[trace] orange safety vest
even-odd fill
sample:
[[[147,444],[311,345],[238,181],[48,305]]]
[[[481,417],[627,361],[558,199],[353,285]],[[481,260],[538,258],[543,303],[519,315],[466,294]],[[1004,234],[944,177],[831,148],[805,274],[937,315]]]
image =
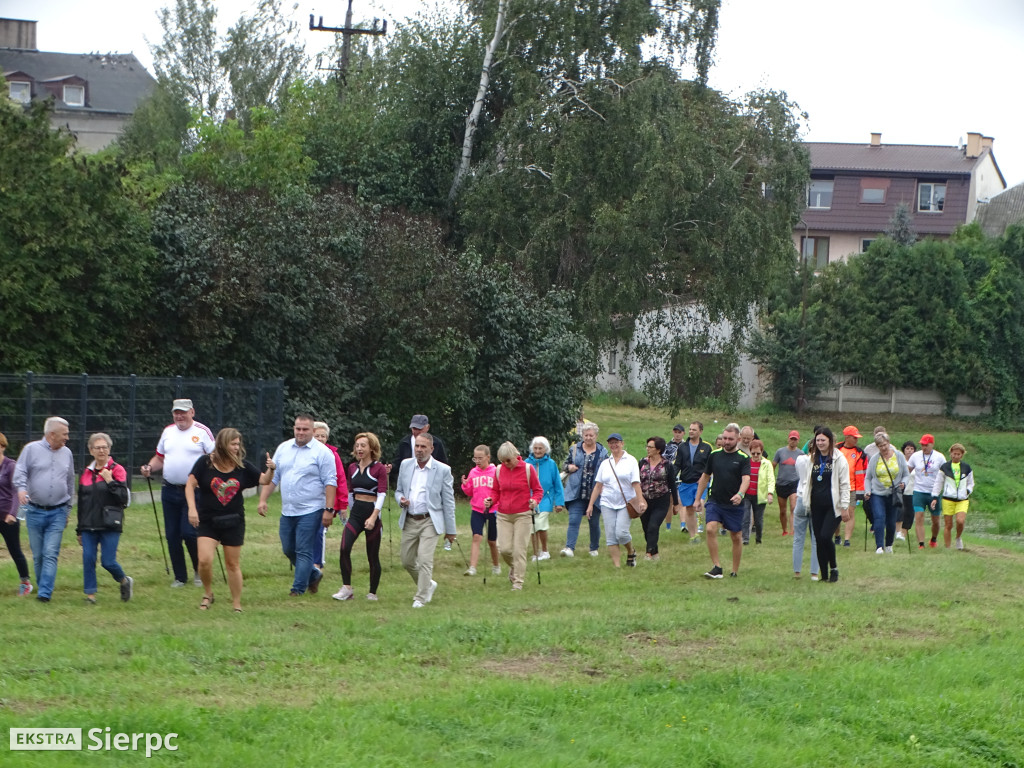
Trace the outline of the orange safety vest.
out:
[[[863,493],[866,474],[867,457],[863,450],[858,445],[851,449],[839,444],[838,449],[844,456],[849,466],[851,491],[855,492],[859,491]]]

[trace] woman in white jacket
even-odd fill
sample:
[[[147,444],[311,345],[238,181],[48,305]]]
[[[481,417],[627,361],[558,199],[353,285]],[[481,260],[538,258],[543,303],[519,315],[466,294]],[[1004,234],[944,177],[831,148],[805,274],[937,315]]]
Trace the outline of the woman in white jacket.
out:
[[[974,476],[971,466],[962,460],[966,450],[962,444],[954,443],[950,449],[950,460],[942,464],[936,478],[932,493],[931,509],[935,509],[940,498],[943,500],[942,512],[944,520],[944,543],[946,548],[950,547],[953,522],[955,517],[956,525],[956,549],[960,550],[964,549],[962,538],[970,497],[974,488]]]
[[[810,474],[802,497],[805,507],[810,510],[822,581],[836,583],[839,577],[833,535],[843,515],[847,514],[850,497],[850,476],[848,464],[842,454],[835,448],[833,432],[827,427],[821,427],[816,430],[810,455]]]

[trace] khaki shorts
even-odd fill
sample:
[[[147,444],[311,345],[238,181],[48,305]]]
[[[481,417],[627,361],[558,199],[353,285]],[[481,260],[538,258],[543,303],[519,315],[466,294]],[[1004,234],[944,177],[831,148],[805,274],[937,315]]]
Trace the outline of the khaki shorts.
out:
[[[549,530],[549,522],[550,512],[536,512],[534,516],[534,525],[533,532],[544,531]]]

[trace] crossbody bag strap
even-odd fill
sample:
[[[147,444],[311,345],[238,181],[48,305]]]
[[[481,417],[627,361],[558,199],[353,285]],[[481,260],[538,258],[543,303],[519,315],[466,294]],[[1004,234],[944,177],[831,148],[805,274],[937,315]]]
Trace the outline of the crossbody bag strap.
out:
[[[613,475],[615,478],[621,494],[625,505],[628,505],[621,482],[617,474],[616,465],[612,462],[612,458],[610,455],[607,460],[610,463],[612,463],[612,467]]]

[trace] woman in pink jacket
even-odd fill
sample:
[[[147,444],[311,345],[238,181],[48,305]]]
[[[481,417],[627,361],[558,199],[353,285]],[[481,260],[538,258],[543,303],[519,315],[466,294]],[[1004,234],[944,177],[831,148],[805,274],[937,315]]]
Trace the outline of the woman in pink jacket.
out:
[[[498,548],[503,559],[510,568],[509,577],[513,590],[521,590],[525,579],[527,556],[527,546],[532,530],[533,512],[544,495],[536,470],[522,459],[516,446],[510,442],[505,442],[498,449],[499,467],[495,467],[495,480],[491,496],[485,500],[486,509],[497,508]]]
[[[469,566],[464,575],[475,576],[485,524],[487,528],[487,536],[491,554],[493,575],[500,575],[501,570],[499,565],[495,514],[496,508],[486,508],[485,501],[492,493],[494,482],[495,466],[490,463],[491,457],[490,448],[485,445],[478,445],[474,450],[473,460],[475,465],[468,475],[462,475],[462,492],[470,497],[471,511],[471,528],[473,533]]]

